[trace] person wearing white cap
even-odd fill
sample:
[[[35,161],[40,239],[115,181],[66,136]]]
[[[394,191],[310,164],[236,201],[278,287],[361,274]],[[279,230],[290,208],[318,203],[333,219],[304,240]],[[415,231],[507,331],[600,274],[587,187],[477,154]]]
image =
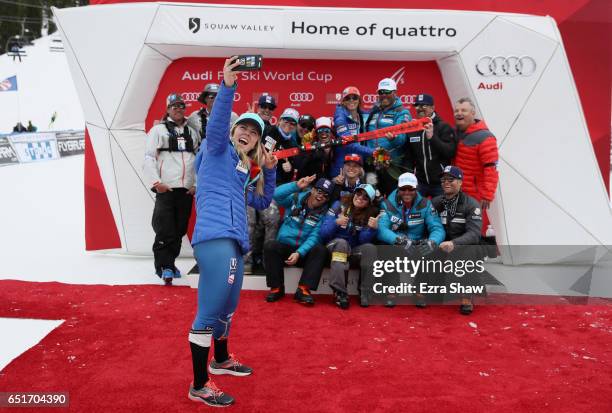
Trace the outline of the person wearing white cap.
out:
[[[330,274],[329,282],[334,294],[335,304],[342,309],[349,309],[349,300],[345,272],[349,270],[349,266],[360,268],[370,268],[376,256],[376,247],[371,243],[375,240],[378,227],[378,222],[380,217],[379,208],[373,205],[376,196],[375,189],[369,184],[362,184],[357,186],[354,192],[335,202],[329,210],[323,221],[320,232],[321,237],[331,255]]]
[[[196,178],[193,167],[200,142],[199,134],[189,126],[185,117],[185,104],[180,94],[172,93],[166,98],[167,110],[164,120],[149,131],[145,144],[144,174],[147,185],[156,194],[152,222],[155,238],[153,248],[155,272],[167,285],[171,285],[173,278],[178,278],[182,275],[175,265],[175,260],[180,253],[183,236],[187,233],[188,223],[191,214],[196,182]]]
[[[411,173],[405,173],[399,176],[397,188],[382,202],[382,206],[386,213],[380,218],[378,232],[378,239],[386,244],[399,246],[403,249],[408,249],[414,244],[419,246],[418,250],[424,255],[433,252],[438,245],[445,239],[445,232],[437,212],[433,207],[429,199],[422,197],[417,191],[417,177]],[[390,285],[396,285],[399,281],[394,273],[393,275],[387,278]],[[393,298],[388,298],[387,305],[393,306]]]
[[[219,87],[218,83],[208,83],[198,97],[197,101],[203,105],[201,109],[195,111],[190,114],[187,120],[188,124],[198,132],[202,140],[205,139],[207,121],[210,115]]]
[[[411,114],[403,105],[396,93],[397,89],[396,82],[390,78],[385,78],[379,82],[377,91],[378,97],[378,103],[374,106],[365,123],[367,132],[395,125],[412,120]],[[398,170],[401,166],[403,161],[403,148],[406,139],[405,134],[395,136],[389,132],[384,138],[374,139],[367,141],[367,145],[373,149],[379,147],[390,154],[391,160],[391,166],[378,169],[376,172],[376,181],[375,183],[383,194],[387,195],[393,190],[397,183]]]

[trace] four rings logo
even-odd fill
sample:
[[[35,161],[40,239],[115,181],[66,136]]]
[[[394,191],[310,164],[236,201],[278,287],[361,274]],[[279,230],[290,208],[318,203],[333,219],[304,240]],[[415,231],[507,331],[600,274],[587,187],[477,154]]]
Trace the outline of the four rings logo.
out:
[[[312,102],[314,99],[314,94],[309,92],[294,92],[289,95],[290,102],[297,103]]]
[[[478,61],[475,67],[477,72],[483,76],[508,76],[512,77],[519,76],[530,76],[536,71],[536,60],[529,56],[510,56],[482,56]]]
[[[191,92],[185,92],[181,93],[181,96],[185,102],[196,102],[201,92],[193,91]],[[240,93],[236,92],[234,94],[234,102],[236,102],[240,101],[241,97]]]

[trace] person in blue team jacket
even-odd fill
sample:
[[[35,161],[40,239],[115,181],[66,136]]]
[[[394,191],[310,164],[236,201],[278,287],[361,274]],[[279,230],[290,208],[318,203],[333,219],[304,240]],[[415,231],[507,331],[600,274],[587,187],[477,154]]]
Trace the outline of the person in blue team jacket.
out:
[[[361,107],[360,91],[355,86],[349,86],[343,90],[341,103],[337,105],[334,117],[334,128],[337,136],[341,138],[348,138],[364,132],[364,116]],[[356,153],[363,157],[364,161],[372,155],[374,148],[356,143],[352,143],[336,147],[334,153],[334,159],[331,167],[329,176],[334,177],[338,175],[343,166],[345,156],[350,153]]]
[[[421,196],[416,189],[418,184],[416,176],[411,173],[405,173],[399,176],[397,187],[381,204],[386,213],[381,216],[378,227],[378,239],[384,243],[396,246],[397,254],[405,253],[413,257],[427,255],[433,252],[445,238],[445,231],[437,212],[428,199]],[[387,278],[390,285],[400,283],[396,273],[390,274]],[[391,295],[386,302],[386,306],[394,306],[394,300]]]
[[[247,113],[240,116],[230,129],[230,119],[237,75],[232,69],[239,64],[231,58],[226,60],[223,70],[224,79],[219,89],[214,106],[206,127],[206,138],[196,158],[195,165],[198,182],[196,193],[196,204],[197,216],[192,241],[194,252],[200,271],[197,312],[189,337],[193,365],[194,379],[188,395],[190,399],[214,406],[227,406],[235,402],[232,397],[220,391],[208,378],[207,368],[211,374],[250,375],[253,371],[228,354],[227,343],[232,317],[237,306],[243,278],[243,265],[242,256],[250,249],[246,218],[246,205],[261,209],[267,208],[271,203],[275,185],[277,159],[265,150],[260,142],[265,124],[257,114]],[[214,358],[207,367],[211,340],[214,339]]]

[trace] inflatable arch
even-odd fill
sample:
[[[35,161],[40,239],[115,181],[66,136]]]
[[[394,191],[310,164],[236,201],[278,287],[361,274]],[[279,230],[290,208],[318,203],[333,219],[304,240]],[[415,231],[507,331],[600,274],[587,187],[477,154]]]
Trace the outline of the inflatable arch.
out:
[[[130,254],[149,254],[153,236],[150,224],[154,194],[143,184],[142,171],[146,116],[164,72],[174,60],[185,57],[223,57],[234,54],[261,53],[267,58],[306,59],[436,61],[450,100],[470,96],[476,104],[478,112],[498,139],[500,182],[490,213],[499,245],[559,245],[612,246],[612,216],[606,189],[599,170],[568,61],[553,18],[518,14],[459,11],[232,6],[172,3],[133,3],[54,10],[84,113],[91,144],[112,216],[111,225],[87,225],[88,230],[117,232],[120,251]],[[507,264],[537,263],[538,259],[511,248],[503,257]],[[86,208],[97,208],[90,200]]]

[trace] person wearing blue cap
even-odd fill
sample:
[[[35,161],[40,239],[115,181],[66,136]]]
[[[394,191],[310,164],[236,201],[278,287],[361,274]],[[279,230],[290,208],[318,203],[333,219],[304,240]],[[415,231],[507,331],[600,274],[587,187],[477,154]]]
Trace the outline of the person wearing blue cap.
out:
[[[361,268],[371,267],[376,256],[376,248],[372,243],[376,238],[380,209],[374,205],[376,194],[374,187],[369,184],[359,184],[353,193],[349,193],[340,200],[336,201],[329,210],[322,223],[320,234],[322,240],[326,245],[331,257],[329,284],[333,291],[335,304],[342,309],[348,309],[350,304],[346,282],[346,273],[350,266]]]
[[[408,134],[404,150],[405,154],[404,160],[407,168],[417,176],[418,182],[417,189],[422,196],[431,197],[443,194],[439,179],[440,173],[446,165],[450,165],[457,148],[457,140],[453,128],[441,119],[435,109],[433,96],[423,93],[417,95],[414,105],[418,119],[428,117],[432,119],[432,123],[428,124],[424,130],[416,133]]]
[[[482,256],[482,251],[479,245],[483,220],[479,202],[462,191],[463,171],[457,166],[447,166],[440,175],[441,184],[444,194],[432,199],[432,204],[438,212],[446,233],[445,240],[439,244],[439,249],[443,259],[470,259],[474,261]],[[485,286],[477,273],[470,273],[460,277],[455,277],[453,273],[446,276],[453,281],[464,286],[476,287]],[[472,294],[461,294],[460,314],[470,315],[473,310]],[[426,305],[426,300],[424,295],[416,294],[416,306],[423,309]]]
[[[283,220],[276,239],[267,241],[264,246],[264,265],[266,272],[266,281],[270,291],[266,297],[266,301],[274,302],[284,297],[285,293],[284,280],[284,267],[297,265],[304,267],[294,297],[298,303],[310,306],[314,305],[314,299],[311,294],[311,290],[316,290],[324,267],[327,261],[327,250],[320,242],[319,233],[323,217],[327,211],[328,202],[334,186],[333,182],[321,177],[310,191],[304,191],[316,178],[315,174],[300,180],[282,185],[275,189],[274,199],[278,205],[285,208]]]
[[[252,369],[244,365],[228,353],[228,339],[232,317],[237,307],[243,279],[243,255],[250,250],[246,219],[246,205],[262,210],[270,205],[274,191],[277,160],[273,154],[266,152],[260,142],[264,127],[264,123],[257,113],[243,113],[230,128],[229,124],[236,85],[237,72],[232,70],[240,63],[231,58],[224,62],[223,77],[207,127],[206,137],[194,163],[199,184],[196,193],[197,216],[192,241],[194,252],[200,271],[197,296],[197,312],[189,334],[194,380],[188,392],[188,398],[213,406],[228,406],[234,402],[233,398],[219,390],[208,377],[207,367],[210,374],[227,374],[237,376],[246,376],[252,374]],[[214,358],[208,364],[208,357],[211,341],[214,341]]]

